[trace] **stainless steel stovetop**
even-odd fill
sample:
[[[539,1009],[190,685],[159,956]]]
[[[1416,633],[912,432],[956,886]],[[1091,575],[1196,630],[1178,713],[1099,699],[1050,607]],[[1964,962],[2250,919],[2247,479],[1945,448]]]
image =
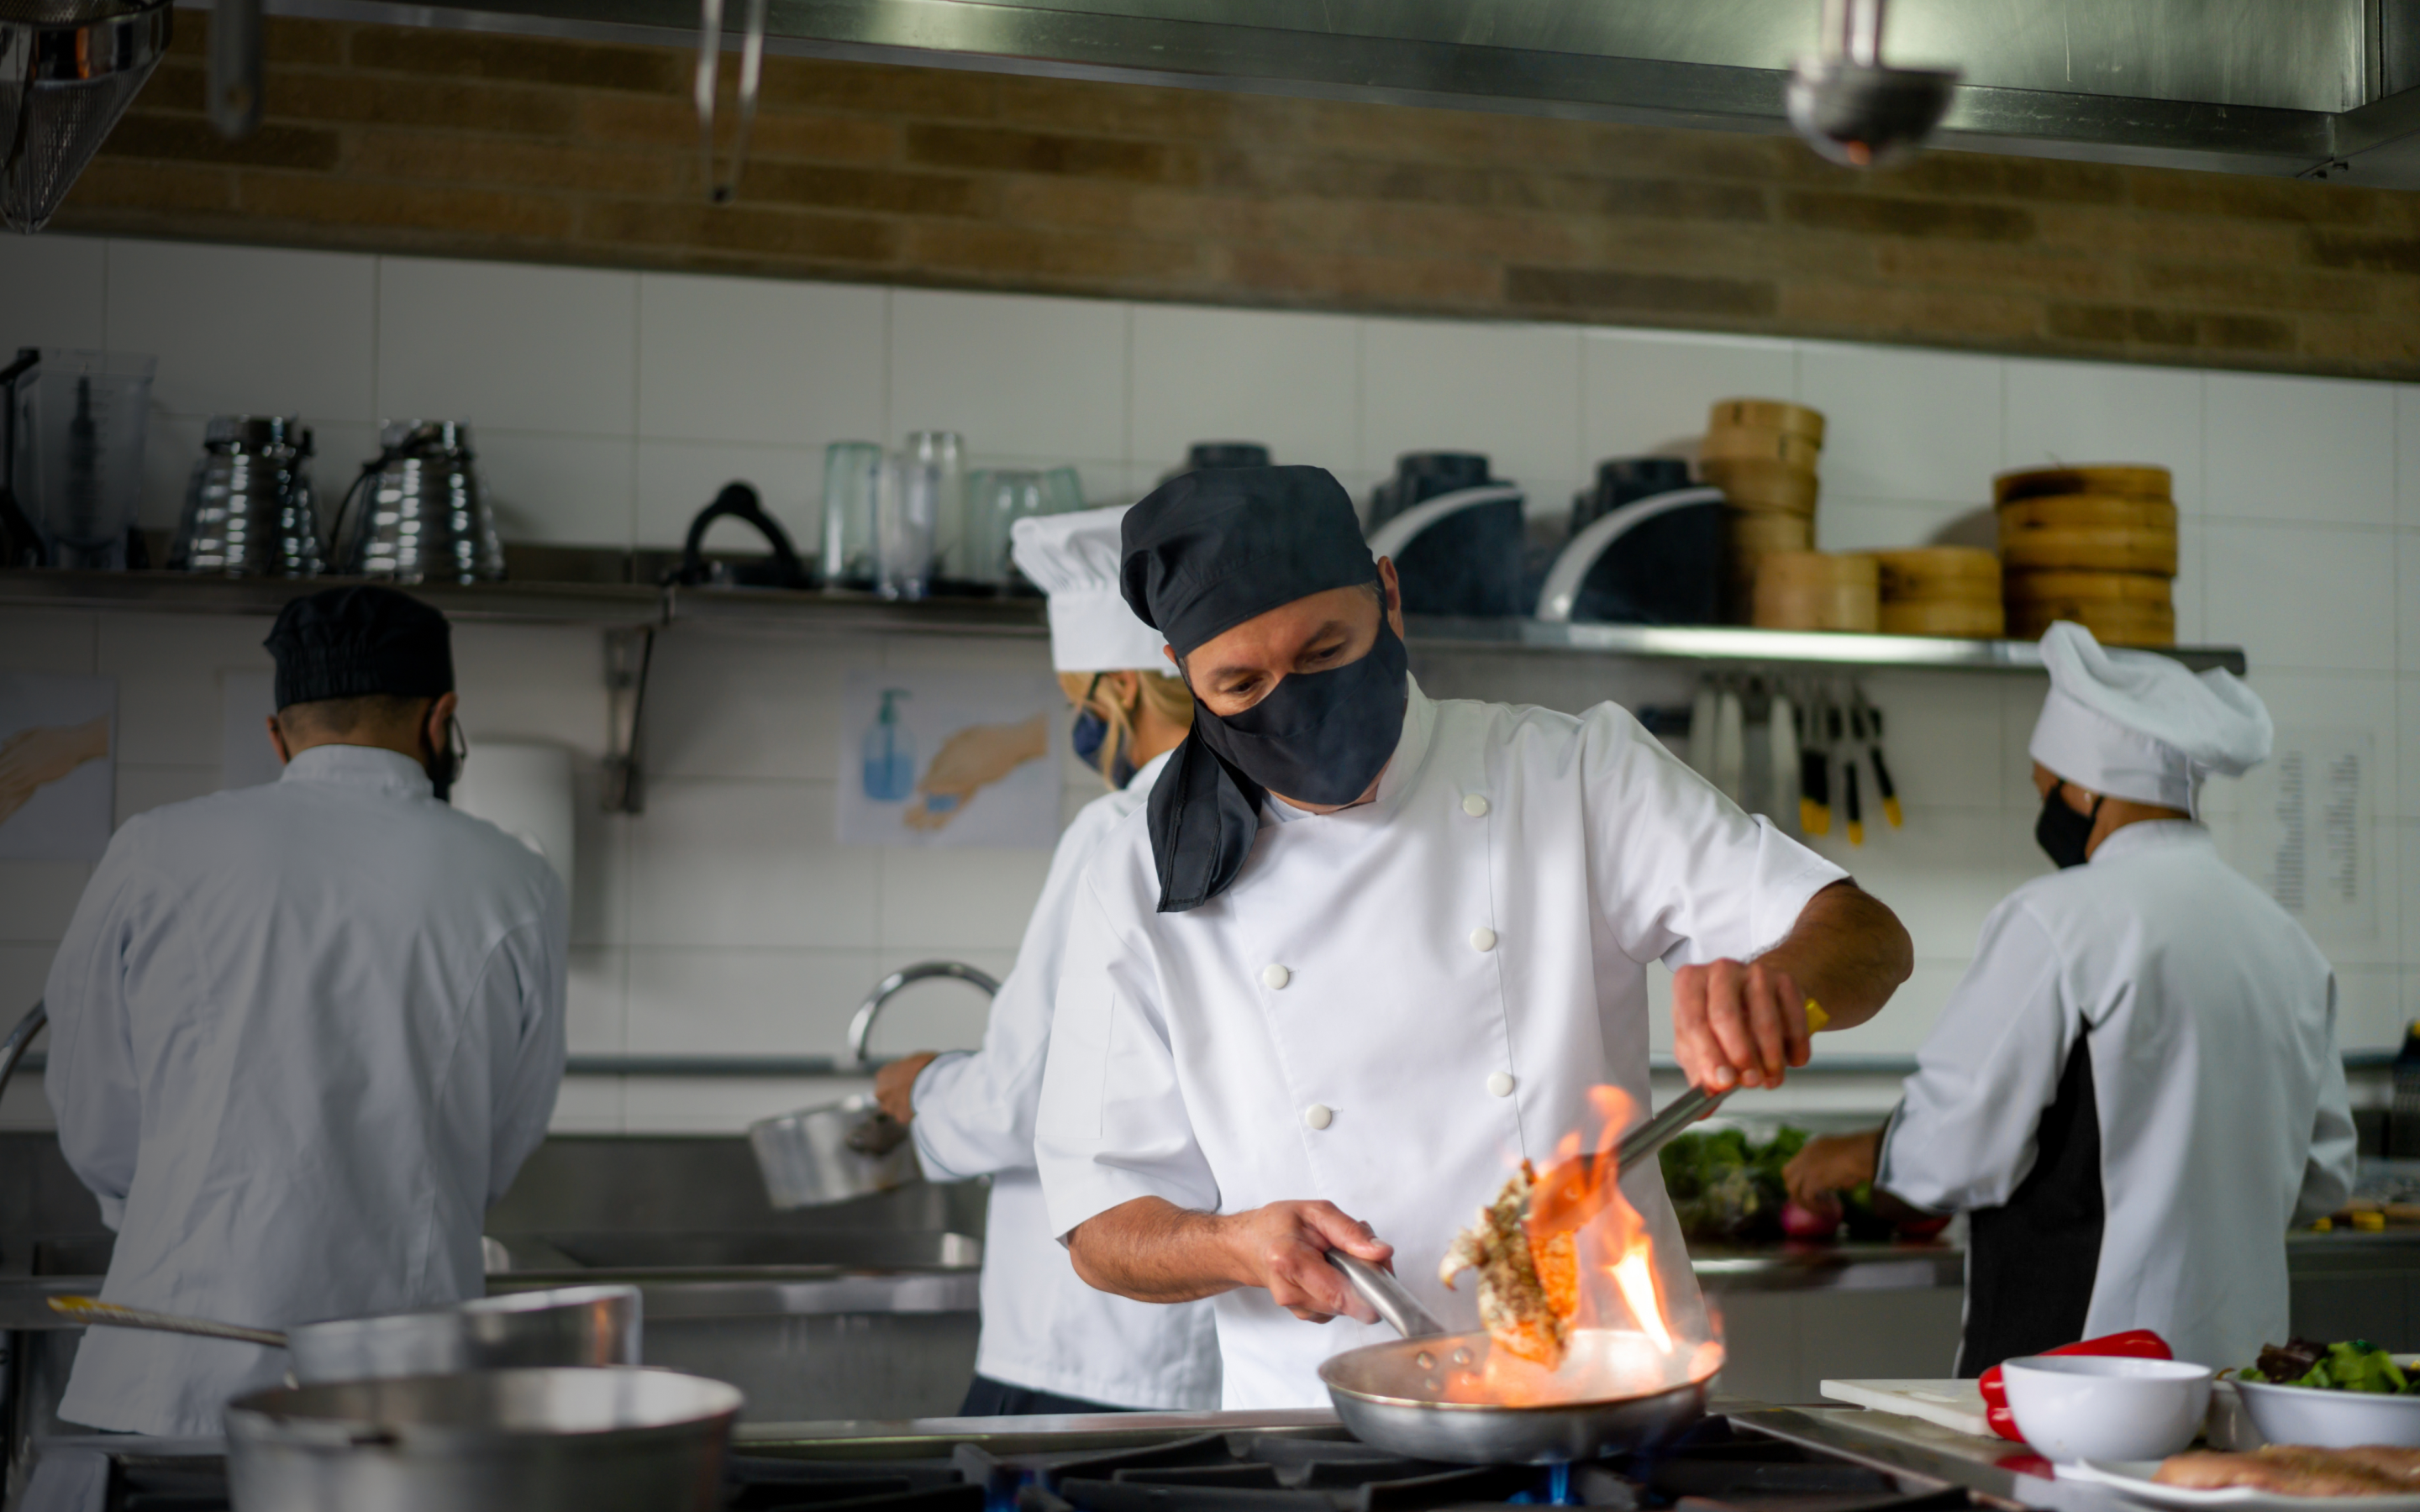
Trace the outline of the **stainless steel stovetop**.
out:
[[[1571,1505],[1644,1512],[1931,1512],[2032,1504],[2102,1512],[2115,1504],[2105,1494],[2054,1480],[2018,1446],[1990,1444],[1874,1413],[1761,1408],[1739,1402],[1719,1410],[1682,1442],[1653,1453],[1568,1466],[1450,1466],[1406,1459],[1352,1440],[1328,1413],[1165,1413],[1075,1418],[961,1419],[744,1427],[726,1473],[722,1506],[729,1512],[1481,1512],[1494,1508]],[[224,1462],[213,1443],[98,1437],[53,1442],[28,1512],[213,1512],[229,1506]]]

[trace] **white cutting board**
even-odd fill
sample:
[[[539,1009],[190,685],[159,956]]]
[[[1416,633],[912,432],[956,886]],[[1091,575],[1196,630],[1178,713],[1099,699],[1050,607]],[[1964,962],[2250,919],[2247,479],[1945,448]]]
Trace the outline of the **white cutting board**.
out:
[[[1886,1380],[1826,1381],[1819,1384],[1823,1397],[1848,1402],[1869,1410],[1913,1417],[1967,1434],[1986,1438],[1996,1438],[1987,1420],[1985,1404],[1976,1380]]]

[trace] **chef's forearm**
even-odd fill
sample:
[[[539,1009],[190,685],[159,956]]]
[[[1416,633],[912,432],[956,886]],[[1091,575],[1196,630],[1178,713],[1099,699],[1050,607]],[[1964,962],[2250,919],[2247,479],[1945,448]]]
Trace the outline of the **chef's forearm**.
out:
[[[1078,1277],[1094,1288],[1139,1301],[1171,1304],[1200,1300],[1251,1282],[1250,1275],[1238,1273],[1229,1239],[1230,1223],[1219,1215],[1186,1210],[1158,1197],[1141,1197],[1106,1211],[1081,1224],[1067,1236],[1070,1257]]]
[[[1804,995],[1821,1004],[1832,1028],[1847,1028],[1871,1019],[1913,971],[1913,947],[1909,934],[1891,910],[1851,882],[1842,881],[1821,890],[1806,904],[1789,935],[1760,962],[1786,972]]]

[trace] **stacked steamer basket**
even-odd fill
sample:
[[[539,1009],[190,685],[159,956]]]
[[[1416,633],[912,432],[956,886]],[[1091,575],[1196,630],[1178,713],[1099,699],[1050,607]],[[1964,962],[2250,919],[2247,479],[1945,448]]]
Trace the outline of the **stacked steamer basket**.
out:
[[[2005,633],[2001,562],[1993,552],[1968,547],[1927,547],[1876,552],[1880,588],[1879,628],[1887,635],[1996,639]]]
[[[2009,635],[2036,639],[2056,619],[2080,622],[2105,644],[2168,645],[2176,641],[2172,585],[2178,564],[2177,508],[2171,499],[2169,470],[2154,466],[2113,465],[2031,470],[2000,474],[1994,481]]]
[[[1809,552],[1814,543],[1814,518],[1819,491],[1817,465],[1824,435],[1824,417],[1813,409],[1775,399],[1727,399],[1714,405],[1700,452],[1700,476],[1725,492],[1729,600],[1735,619],[1748,619],[1760,561],[1773,552]]]
[[[1758,562],[1752,603],[1752,625],[1761,628],[1873,633],[1879,628],[1879,565],[1873,554],[1801,551],[1767,551]]]

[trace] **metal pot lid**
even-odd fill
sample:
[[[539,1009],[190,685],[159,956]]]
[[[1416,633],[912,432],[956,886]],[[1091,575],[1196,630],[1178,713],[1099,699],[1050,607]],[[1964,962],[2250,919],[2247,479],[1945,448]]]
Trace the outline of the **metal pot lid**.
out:
[[[380,440],[381,451],[391,457],[403,456],[466,461],[474,456],[468,421],[417,420],[391,421],[382,425]]]

